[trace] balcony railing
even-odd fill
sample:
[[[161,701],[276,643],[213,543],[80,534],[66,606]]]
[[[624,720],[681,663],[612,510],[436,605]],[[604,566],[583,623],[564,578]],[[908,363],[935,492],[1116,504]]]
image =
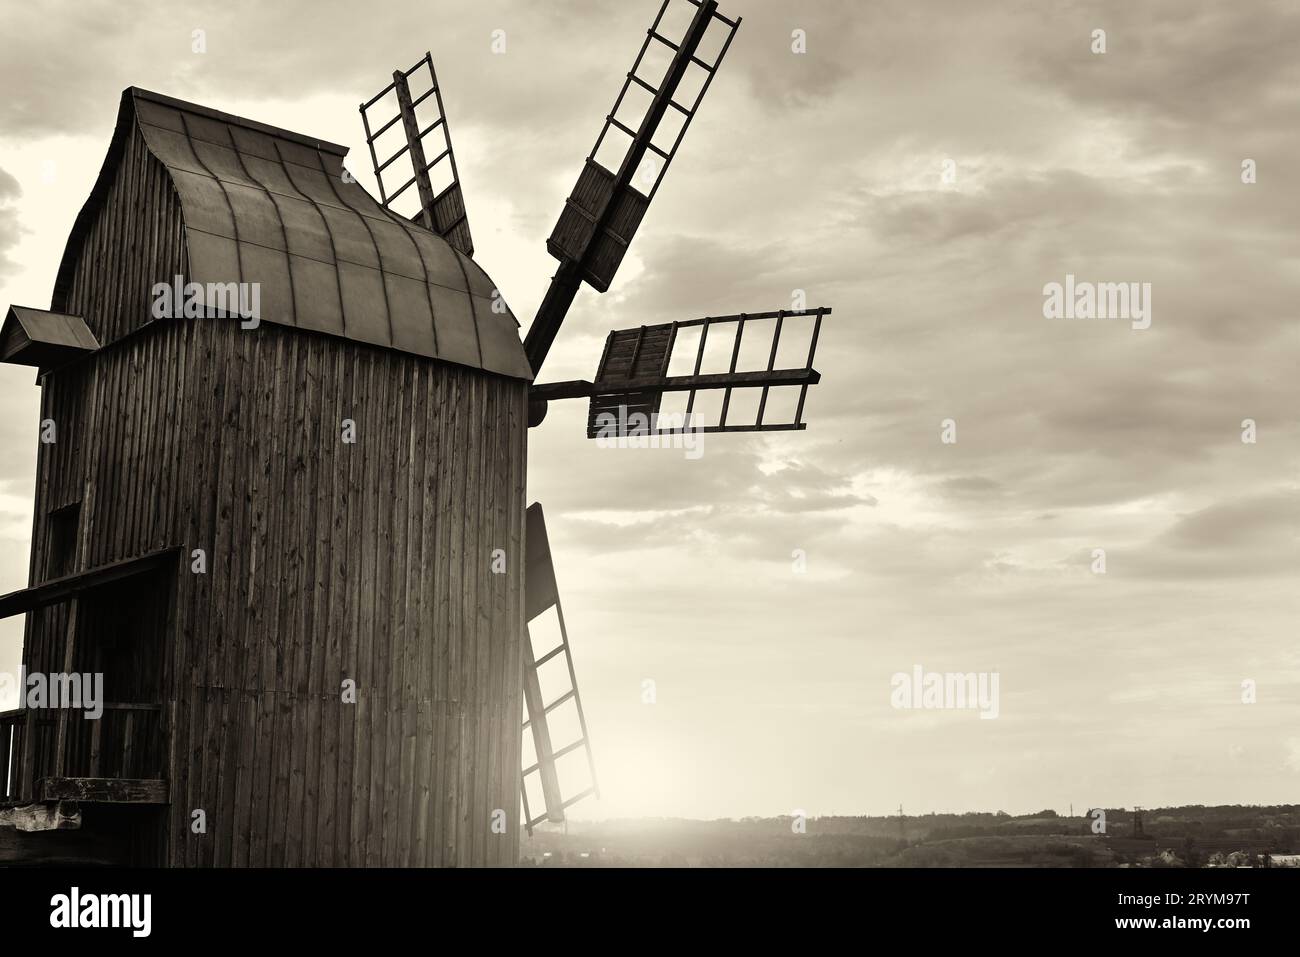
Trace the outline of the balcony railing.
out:
[[[0,712],[0,804],[17,800],[18,757],[21,753],[22,733],[22,725],[24,721],[24,712],[20,709]]]
[[[100,718],[86,719],[83,712],[73,711],[66,716],[63,755],[58,754],[59,709],[39,709],[30,714],[24,709],[0,713],[0,802],[16,802],[39,799],[37,783],[47,778],[161,779],[164,775],[165,758],[162,706],[155,704],[127,703],[105,703]]]

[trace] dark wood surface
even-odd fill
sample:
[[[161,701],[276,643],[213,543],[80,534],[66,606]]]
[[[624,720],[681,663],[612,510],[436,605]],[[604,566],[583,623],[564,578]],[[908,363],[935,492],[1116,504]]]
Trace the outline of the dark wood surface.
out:
[[[39,791],[41,800],[46,802],[61,801],[131,804],[166,804],[169,800],[169,789],[167,780],[150,779],[48,777],[41,780]]]
[[[168,320],[148,326],[45,378],[41,413],[58,421],[60,441],[40,448],[32,573],[39,579],[50,562],[47,513],[80,502],[75,571],[179,546],[185,551],[169,602],[163,700],[172,804],[166,824],[168,863],[183,865],[508,864],[515,860],[520,755],[523,520],[527,384],[373,347],[270,326],[249,332],[222,320]],[[27,667],[44,670],[65,651],[66,619],[55,604],[28,626]],[[489,830],[492,810],[504,808],[512,825],[504,837]],[[197,547],[207,553],[207,574],[192,574],[189,555]],[[506,549],[509,573],[491,574],[493,548]],[[341,682],[357,681],[357,704],[341,702]],[[357,444],[342,443],[340,422],[356,422]],[[195,808],[206,813],[207,834],[189,828]]]

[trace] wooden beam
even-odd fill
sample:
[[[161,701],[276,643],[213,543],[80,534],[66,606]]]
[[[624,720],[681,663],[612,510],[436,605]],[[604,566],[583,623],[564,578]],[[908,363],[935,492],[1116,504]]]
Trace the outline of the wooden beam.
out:
[[[716,10],[716,0],[702,0],[649,105],[604,199],[595,213],[595,221],[580,250],[572,250],[574,255],[564,258],[525,337],[525,350],[534,375],[538,374],[571,305],[581,281],[588,274],[597,238],[607,231],[614,219],[614,213],[630,184],[677,89],[683,78]],[[651,33],[656,29],[663,13],[662,7]],[[594,148],[587,162],[593,162],[598,149]],[[609,118],[610,124],[618,110],[617,103]],[[665,157],[664,170],[672,158]],[[707,82],[699,95],[707,90]]]
[[[434,230],[432,211],[434,197],[418,125],[406,76],[401,70],[394,72],[393,79],[403,125],[421,204],[420,218],[423,225],[430,231]]]
[[[525,336],[525,350],[534,376],[539,374],[547,354],[571,306],[583,279],[583,268],[580,260],[564,259],[553,276],[536,315]]]
[[[569,380],[533,385],[530,390],[530,397],[545,399],[587,398],[596,395],[615,395],[630,392],[653,391],[679,391],[749,387],[769,387],[814,385],[820,382],[820,373],[810,368],[783,370],[767,370],[672,376],[655,376],[592,382],[588,380]]]
[[[0,827],[0,866],[126,866],[131,860],[130,849],[126,835],[119,832],[107,832],[84,827],[76,830],[25,832],[6,827]]]
[[[742,317],[749,321],[753,321],[782,318],[798,319],[803,318],[814,318],[819,315],[828,316],[834,314],[831,307],[809,307],[801,310],[782,310],[734,314],[718,316],[709,316],[688,320],[677,321],[675,324],[680,328],[690,327],[708,324],[712,325],[733,322],[738,322]]]
[[[64,601],[87,589],[148,572],[174,559],[180,551],[180,546],[174,546],[134,558],[108,564],[87,571],[56,579],[0,596],[0,619]]]
[[[593,382],[587,380],[566,380],[530,386],[530,399],[539,398],[547,400],[554,399],[579,398],[589,397],[595,393]]]
[[[11,827],[25,833],[55,830],[74,830],[80,828],[82,821],[80,810],[75,803],[64,802],[30,804],[7,807],[0,807],[0,827]]]
[[[525,625],[524,646],[524,692],[529,718],[527,724],[531,729],[538,761],[547,819],[554,823],[563,823],[564,817],[561,807],[560,790],[546,715],[547,709],[544,704],[528,631]]]
[[[665,377],[653,376],[634,379],[598,380],[594,383],[594,395],[615,395],[623,393],[647,391],[679,391],[769,386],[767,387],[813,385],[820,383],[820,373],[811,368],[714,373]]]
[[[159,779],[134,779],[47,777],[42,780],[40,785],[41,799],[46,801],[65,800],[92,803],[156,804],[166,804],[170,802],[168,781]]]

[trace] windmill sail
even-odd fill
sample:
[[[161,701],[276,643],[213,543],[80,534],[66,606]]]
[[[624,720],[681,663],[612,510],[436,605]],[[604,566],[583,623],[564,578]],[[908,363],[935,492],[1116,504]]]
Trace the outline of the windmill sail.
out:
[[[671,0],[664,1],[587,160],[546,245],[560,264],[524,342],[535,375],[539,370],[582,281],[602,292],[607,291],[631,241],[713,79],[740,24],[719,14],[715,0],[685,0],[697,8],[683,36],[673,39],[659,32]],[[649,105],[636,129],[617,118],[633,85],[650,94]],[[643,76],[643,65],[652,44],[672,51],[672,60],[656,85]],[[715,22],[726,32],[717,56],[710,63],[697,55],[702,39]],[[669,109],[685,117],[668,149],[656,144],[655,135]],[[674,98],[692,67],[705,72],[699,90],[689,107]],[[615,169],[604,166],[596,158],[609,138],[611,142],[621,136],[628,142]],[[643,192],[632,185],[648,152],[656,158]]]
[[[395,212],[394,203],[414,184],[417,188],[419,208],[407,218],[436,233],[462,252],[472,257],[474,250],[444,107],[430,52],[408,71],[394,71],[393,82],[360,107],[368,145],[383,206]],[[390,94],[395,95],[398,112],[372,131],[368,112]],[[402,145],[381,163],[377,143],[399,123],[404,137]],[[428,83],[428,88],[413,98],[411,88],[412,78]],[[411,175],[407,179],[403,164],[393,165],[404,156],[409,158]],[[437,189],[432,174],[436,171],[449,182]],[[421,115],[432,120],[422,128]]]
[[[590,795],[599,796],[595,768],[558,592],[542,508],[538,502],[526,511],[525,604],[525,639],[524,696],[528,717],[522,727],[531,733],[537,761],[521,770],[521,791],[525,825],[530,835],[534,826],[544,821],[563,823],[565,808]],[[585,749],[591,785],[566,799],[562,789],[556,761],[581,748]],[[560,643],[536,658],[528,625],[553,608],[556,612]],[[550,660],[562,657],[567,667],[568,689],[548,704],[544,701],[539,671]],[[556,748],[551,736],[550,715],[572,700],[581,736]],[[535,774],[539,777],[544,807],[538,815],[533,816],[528,796],[529,777]]]
[[[705,318],[609,332],[595,381],[579,380],[533,385],[530,395],[538,402],[562,398],[589,397],[588,438],[665,434],[683,431],[716,432],[785,431],[807,429],[803,417],[808,388],[821,382],[813,365],[823,318],[833,310],[821,307],[798,312],[782,311]],[[783,337],[793,319],[810,325],[806,358],[800,353],[801,366],[777,365]],[[756,329],[772,335],[765,360],[754,369],[739,366],[746,333],[753,335]],[[797,388],[797,402],[789,419],[774,418],[768,401],[774,389]],[[737,390],[759,390],[753,420],[738,420],[731,401]],[[699,393],[722,391],[721,407],[716,422],[707,421],[696,405]],[[666,393],[686,393],[685,403],[678,416],[663,416],[663,403]],[[706,349],[719,346],[726,368],[706,366]],[[681,356],[683,343],[687,336],[697,336]],[[684,365],[685,371],[670,375],[674,365]]]

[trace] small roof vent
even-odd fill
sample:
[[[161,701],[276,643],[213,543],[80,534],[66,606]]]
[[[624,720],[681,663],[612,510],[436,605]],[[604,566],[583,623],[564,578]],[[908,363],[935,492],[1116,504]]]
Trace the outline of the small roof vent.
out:
[[[57,366],[81,356],[98,350],[100,345],[82,317],[21,306],[10,306],[0,332],[0,362],[44,368]]]

